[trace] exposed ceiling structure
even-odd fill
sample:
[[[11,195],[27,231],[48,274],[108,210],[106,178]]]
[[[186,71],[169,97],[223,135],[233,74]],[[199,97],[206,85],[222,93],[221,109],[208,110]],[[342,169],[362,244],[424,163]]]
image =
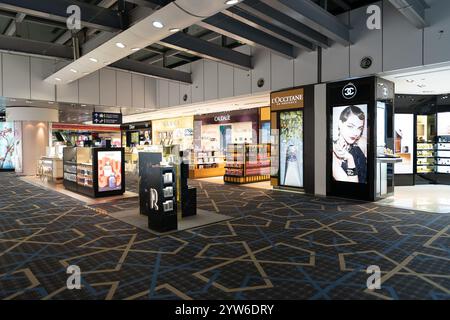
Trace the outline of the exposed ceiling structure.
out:
[[[67,65],[46,79],[49,83],[60,84],[81,78],[98,69],[108,66],[159,78],[188,83],[192,82],[190,73],[180,71],[178,67],[203,58],[220,62],[247,70],[252,69],[251,56],[233,50],[244,44],[266,48],[278,55],[295,59],[300,51],[313,51],[320,47],[326,48],[335,42],[349,44],[349,28],[335,16],[350,10],[376,2],[373,0],[175,0],[0,0],[0,50],[61,58],[67,61]],[[79,5],[81,12],[81,30],[69,30],[66,24],[68,5]],[[139,109],[125,112],[141,112]],[[11,103],[6,101],[3,106]]]

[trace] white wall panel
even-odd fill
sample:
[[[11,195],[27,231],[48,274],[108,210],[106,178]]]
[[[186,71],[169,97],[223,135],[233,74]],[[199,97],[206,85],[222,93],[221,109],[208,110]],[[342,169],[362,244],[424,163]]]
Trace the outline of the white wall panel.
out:
[[[211,100],[218,99],[218,63],[214,61],[206,60],[204,60],[204,69],[205,81],[204,85],[205,97],[204,96],[205,101]]]
[[[29,99],[31,98],[30,90],[30,57],[18,55],[4,54],[3,57],[3,95],[7,97],[12,97],[16,98]]]
[[[169,106],[169,82],[166,80],[158,80],[158,105],[160,108],[164,108]]]
[[[30,74],[31,78],[31,99],[40,100],[45,100],[54,101],[56,97],[56,89],[55,85],[42,81],[55,71],[54,69],[55,65],[55,60],[46,59],[42,59],[31,57],[30,61],[31,63],[31,70]]]
[[[191,65],[193,85],[192,86],[192,103],[204,101],[204,59],[193,62]]]
[[[234,67],[234,96],[246,95],[251,93],[252,80],[251,77],[251,72],[238,68]],[[236,49],[235,50],[242,53],[250,55],[251,53],[251,48],[247,45],[240,47]]]
[[[56,89],[57,97],[57,101],[60,102],[78,103],[79,90],[78,89],[78,81],[74,81],[74,82],[68,84],[62,85],[57,85]]]
[[[426,10],[426,19],[430,24],[430,26],[424,29],[424,60],[425,64],[430,64],[450,61],[450,1],[446,0],[427,0],[431,8]]]
[[[100,73],[100,104],[107,106],[117,106],[117,90],[116,75],[116,71],[108,68],[104,68],[99,71]]]
[[[132,74],[132,106],[135,108],[144,108],[145,106],[145,83],[144,76],[136,74]]]
[[[180,83],[180,103],[181,105],[186,104],[190,104],[192,101],[192,84]],[[189,73],[191,73],[191,64],[185,64],[185,65],[178,67],[177,70]],[[183,100],[184,96],[186,96],[186,100]]]
[[[117,79],[117,105],[121,107],[131,107],[132,105],[132,87],[131,74],[127,72],[117,71],[116,75]]]
[[[313,84],[317,83],[318,79],[318,70],[317,66],[318,60],[317,52],[302,52],[294,61],[294,86],[299,86]]]
[[[294,85],[294,59],[288,59],[275,54],[271,52],[271,86],[273,91],[293,87]]]
[[[368,15],[366,14],[367,6],[366,6],[350,11],[350,23],[351,27],[350,34],[350,39],[352,43],[350,47],[350,74],[352,77],[363,76],[382,72],[382,30],[369,30],[367,27],[367,21]],[[371,68],[365,69],[361,68],[360,63],[363,57],[371,57],[373,61]],[[382,2],[377,2],[374,4],[382,7]]]
[[[415,27],[387,0],[383,0],[383,71],[388,71],[422,65],[422,44],[423,30]]]
[[[99,74],[99,70],[84,77],[79,80],[79,103],[90,104],[100,104],[100,98],[99,91],[100,93]]]
[[[180,83],[178,82],[173,81],[169,81],[169,106],[176,106],[180,105]]]
[[[252,93],[266,91],[270,91],[271,85],[271,62],[270,51],[263,48],[252,48],[252,62],[254,67],[252,71]],[[257,84],[259,79],[264,79],[264,85],[260,88]]]
[[[221,63],[219,63],[218,68],[218,78],[219,94],[219,98],[223,98],[230,97],[234,96],[234,68],[231,66]]]
[[[156,91],[157,81],[155,78],[145,77],[145,108],[150,109],[155,109],[157,105],[156,100],[156,95],[157,97]]]
[[[332,46],[322,51],[322,81],[325,82],[348,78],[350,76],[349,55],[350,54],[349,47],[336,43],[335,42]],[[349,22],[349,14],[345,13],[338,16],[338,17],[343,23],[348,24]]]

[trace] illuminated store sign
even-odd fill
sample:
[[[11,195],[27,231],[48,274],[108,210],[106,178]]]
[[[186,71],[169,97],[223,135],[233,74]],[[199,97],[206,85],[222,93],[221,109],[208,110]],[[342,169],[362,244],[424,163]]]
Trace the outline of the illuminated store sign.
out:
[[[271,94],[271,111],[280,110],[295,108],[304,108],[304,88],[299,89],[294,89],[280,92],[276,92]]]
[[[217,122],[229,121],[231,120],[231,116],[228,114],[226,115],[214,116],[214,121]]]

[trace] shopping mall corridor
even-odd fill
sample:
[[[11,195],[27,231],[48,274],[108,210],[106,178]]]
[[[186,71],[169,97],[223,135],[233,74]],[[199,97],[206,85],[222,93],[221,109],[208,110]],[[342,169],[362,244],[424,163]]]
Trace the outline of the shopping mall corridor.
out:
[[[67,196],[26,183],[10,173],[0,173],[0,299],[450,299],[450,214],[434,214],[381,206],[374,204],[308,196],[300,194],[191,181],[198,189],[199,208],[232,216],[231,220],[194,229],[161,236],[135,228],[111,217],[107,213],[138,205],[138,199],[130,199],[104,205],[88,206]],[[380,290],[368,291],[366,268],[371,265],[379,266],[382,273],[382,286]],[[81,268],[82,286],[81,290],[68,290],[66,269],[71,264]],[[136,189],[136,181],[128,184],[130,189]]]

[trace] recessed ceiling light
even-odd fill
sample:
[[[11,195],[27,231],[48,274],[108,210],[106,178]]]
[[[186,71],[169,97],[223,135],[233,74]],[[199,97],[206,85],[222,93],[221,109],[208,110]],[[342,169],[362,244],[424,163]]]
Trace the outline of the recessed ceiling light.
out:
[[[33,102],[28,100],[27,99],[26,103],[31,104]]]
[[[105,61],[104,64],[106,65],[108,65],[112,62],[108,61]]]
[[[88,59],[92,62],[97,62],[99,61],[95,58],[92,57]]]
[[[86,107],[88,105],[84,104],[81,104],[82,107]]]
[[[83,75],[88,75],[90,73],[88,72],[83,72]]]
[[[419,84],[417,85],[419,88],[423,88],[427,86],[424,84]]]
[[[142,49],[137,47],[135,48],[130,49],[133,51],[138,51]]]
[[[411,79],[407,79],[406,82],[411,83],[413,83],[415,81]]]
[[[154,27],[160,29],[164,27],[163,23],[159,21],[154,21],[152,24]]]
[[[180,30],[180,28],[172,28],[168,30],[172,33],[179,32]]]
[[[228,0],[224,3],[228,5],[233,5],[238,3],[240,1],[236,0]]]
[[[117,42],[116,45],[118,48],[122,48],[122,49],[126,47],[125,44],[121,43],[122,42]]]
[[[15,99],[10,99],[11,102],[15,102],[17,100]]]
[[[54,104],[54,102],[50,101],[48,101],[48,104]]]
[[[54,79],[57,81],[62,81],[61,78],[55,77]]]
[[[74,69],[70,69],[71,72],[75,73],[79,72],[78,71]]]

